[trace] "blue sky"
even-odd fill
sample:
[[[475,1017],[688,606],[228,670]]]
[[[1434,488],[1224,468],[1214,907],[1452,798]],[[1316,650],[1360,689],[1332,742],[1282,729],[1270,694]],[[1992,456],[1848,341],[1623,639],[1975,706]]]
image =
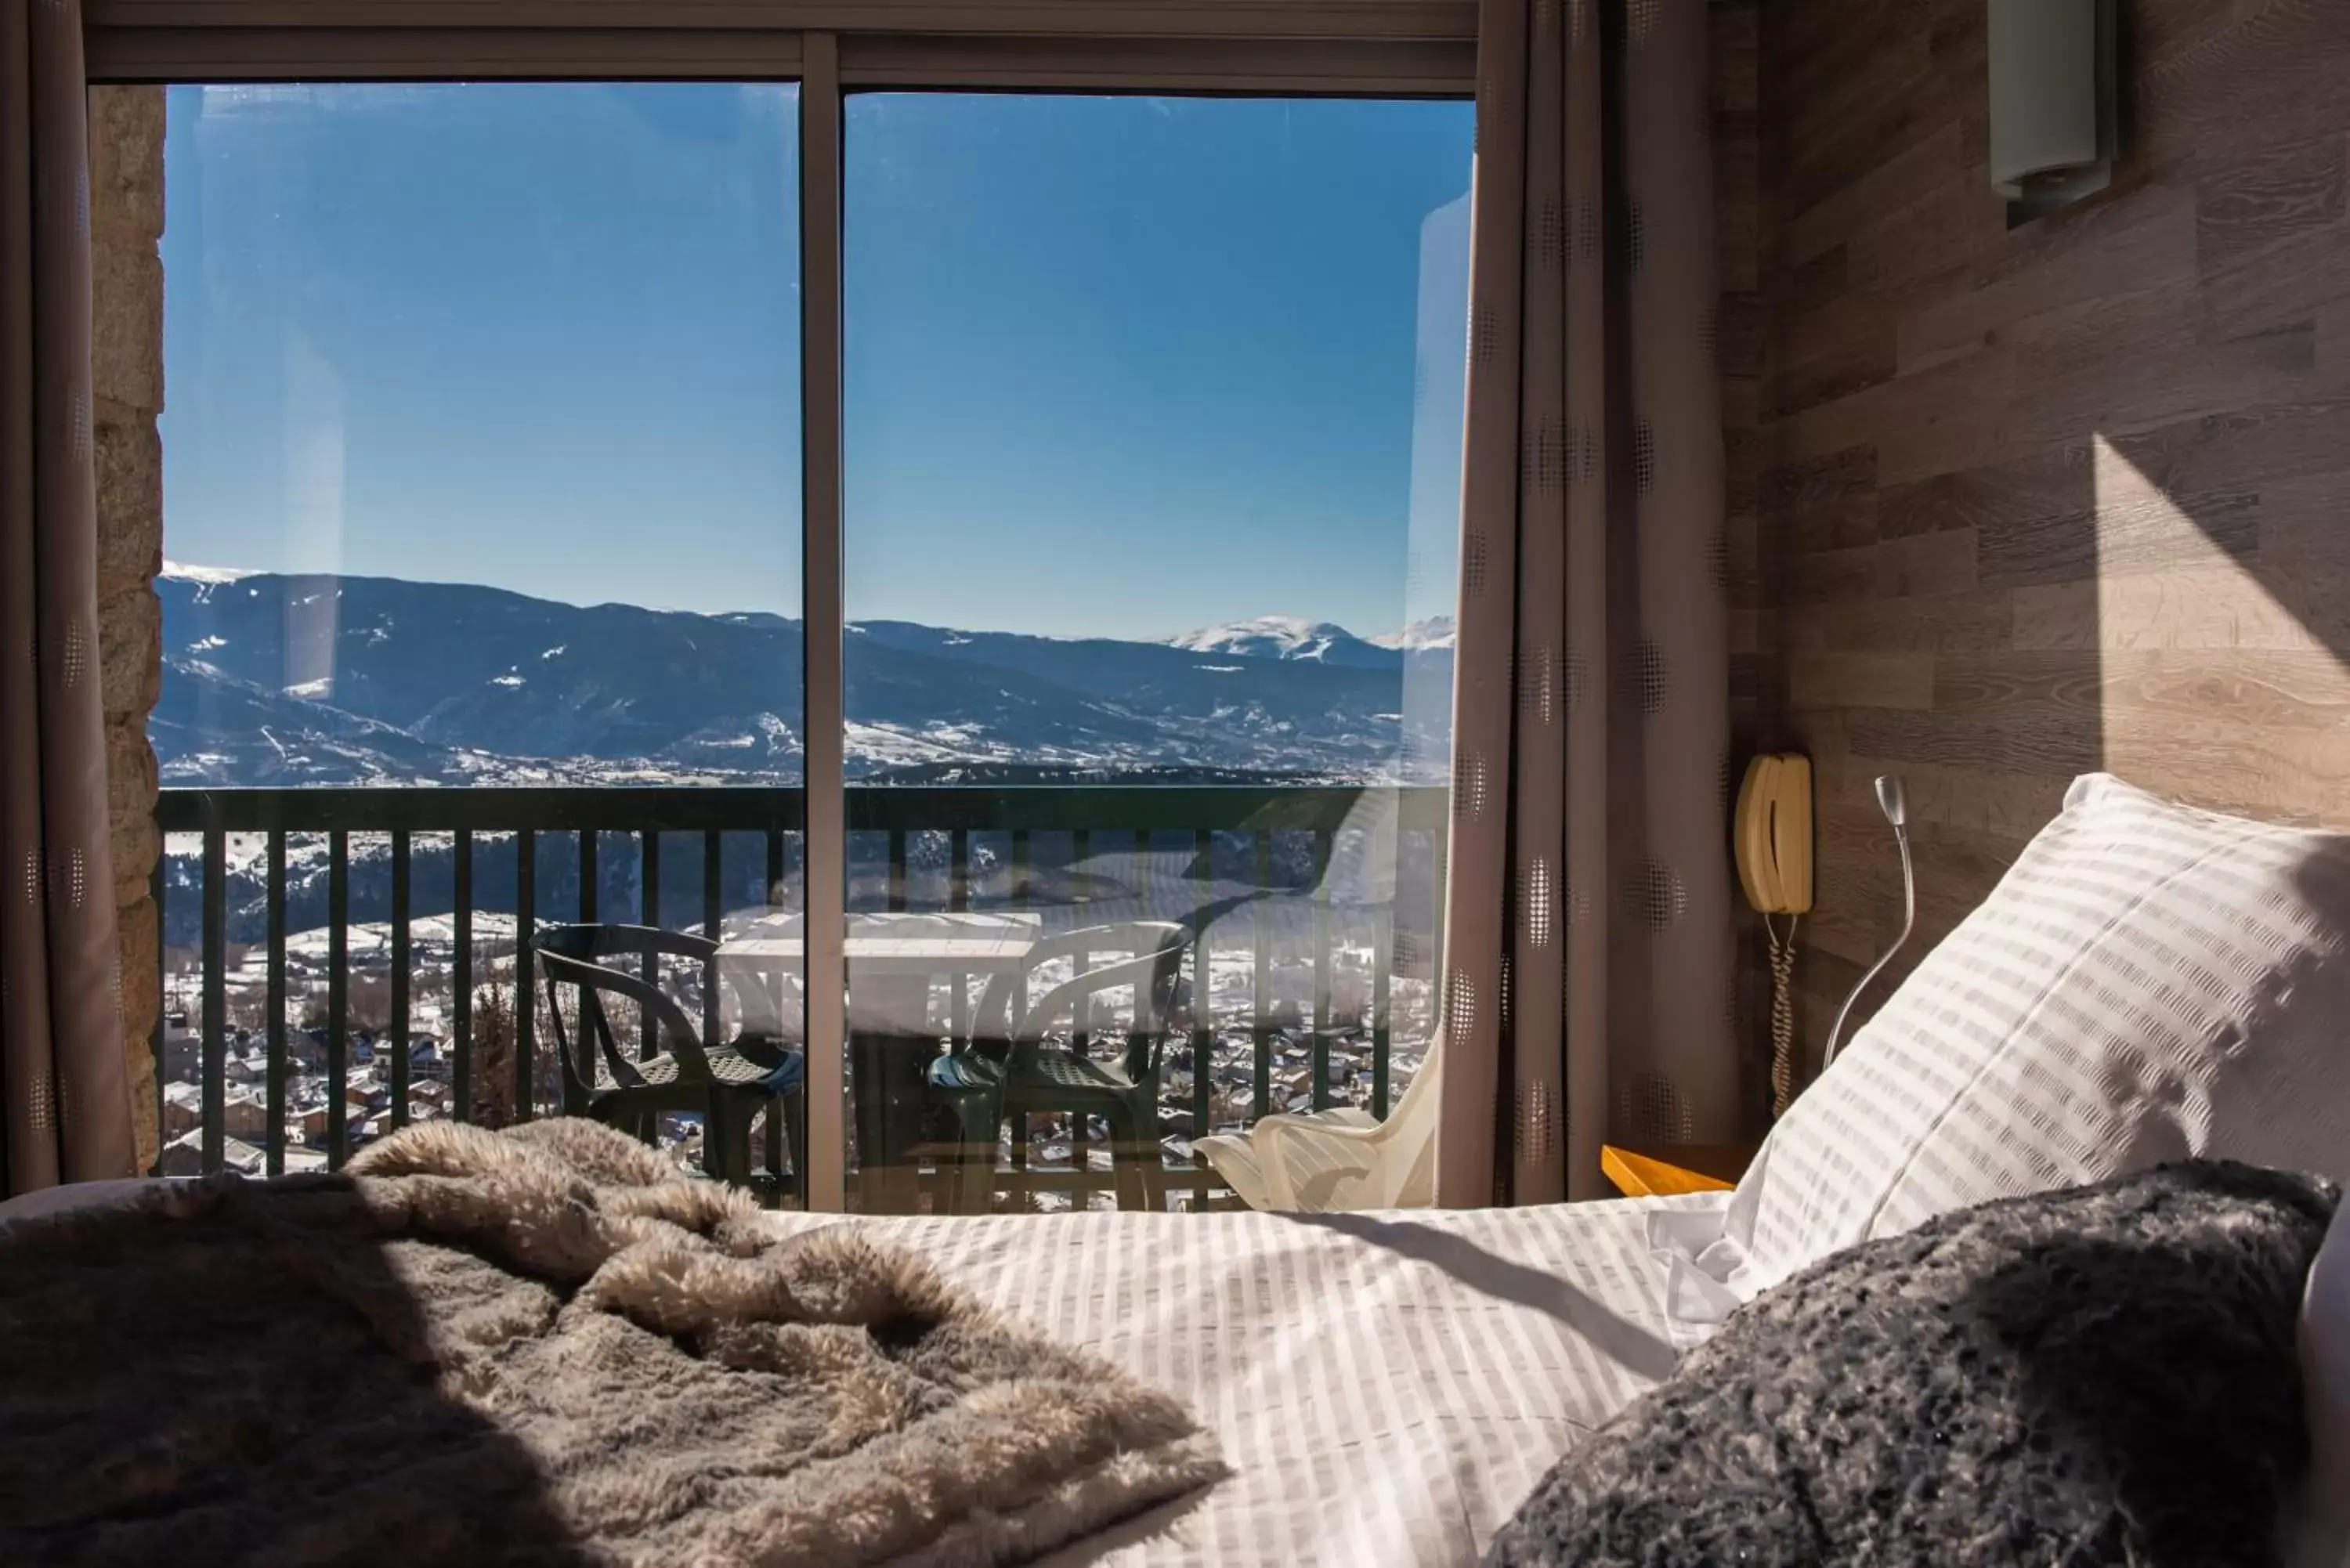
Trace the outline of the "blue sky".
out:
[[[1335,619],[1369,635],[1451,607],[1471,134],[1468,105],[889,94],[851,98],[846,132],[846,530],[848,613],[978,628],[1146,637],[1266,612]],[[172,89],[166,236],[166,554],[182,562],[487,582],[579,603],[613,599],[691,609],[799,609],[795,101],[787,86],[175,88]]]

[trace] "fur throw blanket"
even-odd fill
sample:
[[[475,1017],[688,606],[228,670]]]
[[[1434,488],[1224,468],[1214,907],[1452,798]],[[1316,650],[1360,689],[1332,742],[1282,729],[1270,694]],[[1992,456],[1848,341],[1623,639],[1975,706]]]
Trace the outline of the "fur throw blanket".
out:
[[[1185,1408],[1109,1366],[977,1309],[914,1257],[840,1223],[780,1236],[743,1193],[681,1175],[654,1152],[593,1123],[561,1120],[496,1133],[442,1122],[406,1129],[367,1149],[343,1176],[161,1184],[133,1205],[0,1230],[0,1563],[33,1563],[979,1564],[1022,1561],[1219,1479],[1224,1467]]]
[[[1494,1541],[1486,1562],[1513,1568],[1689,1568],[1870,1564],[1891,1568],[2220,1568],[2282,1564],[2307,1459],[2295,1336],[2303,1285],[2339,1194],[2320,1179],[2198,1160],[2077,1189],[1979,1205],[1834,1254],[1742,1307],[1674,1374],[1565,1458]]]

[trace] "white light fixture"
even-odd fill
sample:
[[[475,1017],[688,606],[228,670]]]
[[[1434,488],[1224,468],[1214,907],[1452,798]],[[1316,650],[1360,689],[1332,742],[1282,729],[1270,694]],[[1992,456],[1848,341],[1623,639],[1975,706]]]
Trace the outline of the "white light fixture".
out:
[[[2011,224],[2028,222],[2109,186],[2118,152],[2116,0],[1988,0],[1990,176],[1995,189],[2010,201]]]

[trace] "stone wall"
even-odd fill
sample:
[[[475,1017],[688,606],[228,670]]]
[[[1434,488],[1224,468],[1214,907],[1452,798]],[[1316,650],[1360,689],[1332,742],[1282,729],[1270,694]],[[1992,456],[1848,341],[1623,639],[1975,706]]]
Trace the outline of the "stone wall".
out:
[[[160,1008],[157,913],[148,888],[161,846],[154,820],[158,771],[146,730],[161,681],[160,607],[152,585],[161,561],[161,460],[157,419],[163,403],[162,277],[159,244],[163,224],[164,93],[159,87],[92,88],[90,105],[100,663],[108,739],[109,815],[123,977],[124,1026],[141,1168],[151,1166],[159,1151],[154,1075],[150,1040]]]

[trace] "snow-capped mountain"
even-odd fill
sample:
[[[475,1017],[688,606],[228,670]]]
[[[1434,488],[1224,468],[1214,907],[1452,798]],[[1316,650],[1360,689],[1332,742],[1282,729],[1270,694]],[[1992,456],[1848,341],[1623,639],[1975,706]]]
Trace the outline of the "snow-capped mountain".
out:
[[[1455,646],[1455,621],[1452,616],[1437,616],[1412,622],[1399,631],[1372,638],[1369,642],[1378,647],[1410,653],[1440,650],[1449,653]]]
[[[160,581],[166,673],[151,729],[166,784],[181,784],[796,780],[802,764],[801,630],[797,620],[762,612],[712,616],[612,605],[580,607],[487,587],[373,577],[294,576],[172,566]],[[968,631],[881,620],[853,625],[845,649],[850,771],[858,776],[986,767],[1097,773],[1274,774],[1347,780],[1441,775],[1450,654],[1378,647],[1336,627],[1269,617],[1216,632],[1254,631],[1255,645],[1203,632],[1173,644]]]
[[[166,578],[197,584],[217,586],[231,583],[255,574],[236,568],[188,565],[165,560],[162,564],[161,576]]]
[[[1394,655],[1334,624],[1283,616],[1266,616],[1191,631],[1170,640],[1170,646],[1198,653],[1247,658],[1312,661],[1325,664],[1377,669],[1394,669],[1398,662]]]

